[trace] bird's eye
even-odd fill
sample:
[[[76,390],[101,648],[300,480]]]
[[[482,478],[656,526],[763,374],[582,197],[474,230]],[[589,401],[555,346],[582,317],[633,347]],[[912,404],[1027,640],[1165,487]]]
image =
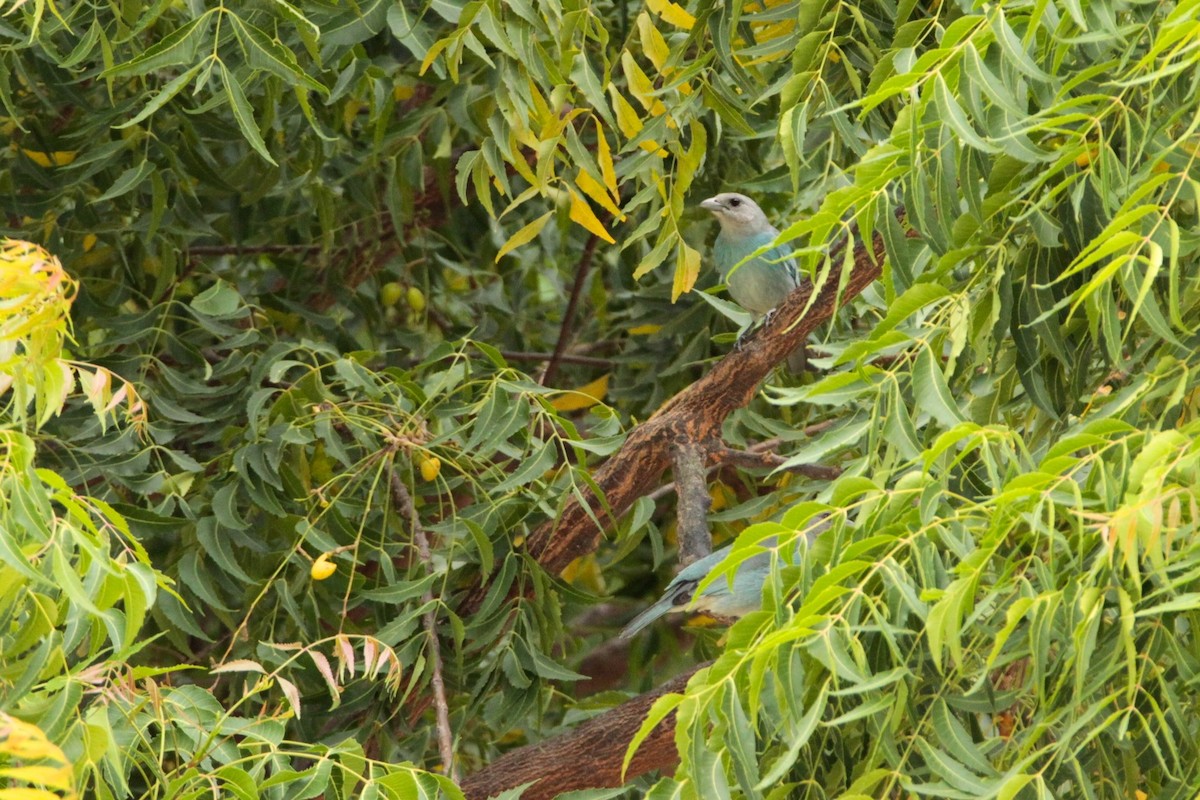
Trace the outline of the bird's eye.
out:
[[[738,198],[732,198],[729,202],[730,206],[735,207],[740,206],[741,202]]]

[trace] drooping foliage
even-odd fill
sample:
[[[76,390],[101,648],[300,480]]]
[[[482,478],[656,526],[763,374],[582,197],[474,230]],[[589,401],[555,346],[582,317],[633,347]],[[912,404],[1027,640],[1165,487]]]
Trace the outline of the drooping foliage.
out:
[[[1197,368],[1200,3],[1015,2],[499,2],[43,3],[19,3],[0,17],[0,208],[9,243],[0,254],[0,440],[0,777],[68,797],[456,796],[437,745],[435,663],[444,681],[460,774],[599,711],[707,652],[718,660],[650,718],[678,712],[679,772],[636,787],[652,796],[1193,797],[1198,729]],[[545,574],[520,548],[526,534],[589,486],[589,469],[731,341],[733,310],[711,288],[701,198],[731,188],[758,197],[815,283],[841,280],[849,263],[823,256],[852,223],[888,243],[883,278],[813,340],[815,375],[776,382],[725,427],[729,443],[773,441],[790,461],[840,467],[832,482],[722,471],[713,479],[715,535],[797,536],[820,510],[836,523],[796,565],[782,557],[759,612],[692,648],[654,632],[635,641],[623,676],[588,659],[666,577],[673,523],[670,500],[647,498],[563,577]],[[527,374],[563,339],[570,357],[545,384]],[[461,614],[459,600],[486,575],[482,607]],[[584,699],[583,671],[620,690]],[[901,203],[919,237],[907,239],[891,211]]]

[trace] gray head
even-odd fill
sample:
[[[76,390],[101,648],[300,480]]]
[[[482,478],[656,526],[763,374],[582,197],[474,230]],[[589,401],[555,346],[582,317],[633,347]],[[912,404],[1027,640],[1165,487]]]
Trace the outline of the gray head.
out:
[[[718,221],[723,231],[730,234],[751,234],[773,229],[761,208],[750,197],[737,193],[722,193],[703,201],[699,206],[710,211]]]

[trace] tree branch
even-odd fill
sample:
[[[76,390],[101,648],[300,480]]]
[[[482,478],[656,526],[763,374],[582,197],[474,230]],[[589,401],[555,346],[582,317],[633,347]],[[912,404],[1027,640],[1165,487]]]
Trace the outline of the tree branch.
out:
[[[720,441],[721,427],[729,414],[751,402],[761,381],[841,306],[849,302],[880,276],[886,252],[882,236],[876,230],[871,247],[855,240],[852,266],[847,276],[827,280],[815,298],[812,283],[806,279],[776,310],[770,322],[741,349],[732,350],[703,377],[665,403],[654,415],[631,431],[622,447],[597,470],[592,488],[582,490],[587,506],[574,496],[555,519],[546,520],[531,533],[526,544],[527,551],[549,572],[558,573],[576,558],[596,551],[603,527],[610,526],[641,497],[652,493],[671,462],[671,451],[677,441]],[[482,580],[469,589],[460,606],[460,614],[474,613],[487,595]],[[837,263],[850,240],[845,236],[829,249],[826,263]],[[901,208],[895,213],[902,223],[907,219]]]
[[[722,446],[712,452],[712,457],[721,464],[731,464],[747,468],[768,469],[777,469],[786,464],[787,459],[774,452],[750,450],[740,450]],[[837,478],[842,472],[841,468],[816,464],[794,464],[786,470],[818,480],[831,480]]]
[[[691,676],[713,662],[707,662],[696,666],[650,692],[643,694],[580,725],[573,731],[548,740],[511,751],[461,782],[460,787],[469,800],[485,800],[511,788],[530,782],[535,782],[521,796],[522,800],[549,800],[564,792],[582,789],[621,786],[628,780],[656,769],[671,769],[679,762],[674,743],[674,711],[662,720],[642,743],[623,777],[621,767],[628,744],[639,729],[654,701],[665,694],[682,692]]]
[[[678,517],[677,536],[679,547],[679,565],[685,566],[710,554],[712,550],[711,532],[707,520],[707,513],[711,503],[706,481],[705,460],[708,449],[703,442],[680,440],[672,449],[673,470],[678,491],[677,513]]]
[[[441,655],[431,591],[426,590],[421,599],[430,608],[422,616],[423,626],[430,642],[430,652],[429,657],[432,669],[431,684],[436,714],[439,749],[445,773],[453,780],[457,780],[454,761],[453,740],[449,719],[449,711],[443,676]],[[395,471],[393,463],[390,475],[390,486],[394,504],[409,521],[420,559],[431,574],[433,570],[432,558],[427,535],[421,524],[411,496]]]
[[[593,233],[588,238],[579,260],[574,281],[553,354],[539,382],[544,386],[550,385],[557,372],[560,361],[571,337],[573,324],[580,296],[588,274],[599,237]]]
[[[651,418],[631,431],[622,448],[599,468],[594,479],[601,495],[587,493],[588,509],[577,500],[569,502],[557,519],[545,521],[530,536],[526,548],[547,571],[558,573],[577,557],[595,551],[601,534],[600,524],[610,525],[640,497],[651,493],[670,463],[670,450],[677,440],[705,441],[719,438],[724,420],[735,410],[750,403],[760,382],[820,325],[880,276],[885,253],[883,238],[877,231],[870,248],[858,243],[854,248],[854,265],[844,280],[829,279],[814,300],[812,284],[806,280],[778,307],[770,323],[743,348],[729,353],[711,371],[663,405]],[[831,248],[827,260],[835,264],[848,242],[845,238]]]
[[[616,364],[615,360],[595,357],[563,353],[557,354],[522,351],[501,351],[501,355],[506,359],[512,361],[548,361],[555,359],[562,363],[566,363],[603,368],[612,368]]]

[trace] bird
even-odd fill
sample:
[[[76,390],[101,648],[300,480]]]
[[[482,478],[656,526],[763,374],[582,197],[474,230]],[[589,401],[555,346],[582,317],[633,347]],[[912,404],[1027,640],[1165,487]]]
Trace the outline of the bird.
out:
[[[747,261],[734,269],[746,257],[775,240],[779,233],[754,200],[740,193],[720,193],[701,202],[700,207],[712,213],[720,225],[720,230],[712,249],[712,257],[734,301],[751,313],[755,323],[769,318],[773,311],[799,284],[799,272],[796,264],[784,248],[777,246]],[[788,357],[788,368],[795,373],[802,372],[806,367],[805,349],[802,345]],[[739,347],[745,335],[744,331],[738,341]]]
[[[769,537],[760,543],[767,549],[748,558],[739,565],[732,581],[732,589],[727,578],[719,578],[708,585],[699,595],[695,595],[696,588],[709,573],[729,555],[731,544],[706,556],[683,568],[668,585],[662,597],[628,623],[619,635],[619,639],[630,639],[655,620],[669,613],[688,611],[704,612],[719,618],[732,619],[740,617],[761,607],[762,588],[770,571],[773,550],[777,545],[776,537]],[[819,534],[829,529],[831,523],[826,519],[806,531],[805,539],[810,546]]]

